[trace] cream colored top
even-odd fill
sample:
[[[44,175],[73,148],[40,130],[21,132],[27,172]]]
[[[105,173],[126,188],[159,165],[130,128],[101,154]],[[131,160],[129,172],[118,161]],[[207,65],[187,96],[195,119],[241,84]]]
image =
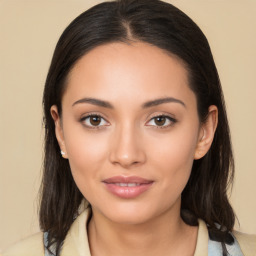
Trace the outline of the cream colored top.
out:
[[[87,232],[85,227],[89,216],[89,209],[84,209],[74,222],[71,227],[65,239],[61,253],[61,256],[91,256],[89,246]],[[26,239],[25,239],[15,244],[2,254],[2,256],[44,256],[43,235],[42,231]],[[239,232],[233,232],[233,233],[238,241],[243,252],[244,256],[256,256],[256,235],[251,235],[243,234]],[[207,227],[204,221],[199,220],[199,227],[196,248],[194,256],[208,256],[208,240],[209,240]]]

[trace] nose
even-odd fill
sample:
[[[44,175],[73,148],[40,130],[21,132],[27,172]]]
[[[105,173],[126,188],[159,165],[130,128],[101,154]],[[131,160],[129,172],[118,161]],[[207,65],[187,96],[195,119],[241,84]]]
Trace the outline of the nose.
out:
[[[146,162],[146,156],[144,146],[142,140],[142,136],[136,131],[136,127],[132,127],[129,123],[128,125],[120,127],[116,129],[113,135],[111,142],[111,148],[109,157],[112,164],[119,165],[126,169],[129,169],[135,166],[138,166]]]

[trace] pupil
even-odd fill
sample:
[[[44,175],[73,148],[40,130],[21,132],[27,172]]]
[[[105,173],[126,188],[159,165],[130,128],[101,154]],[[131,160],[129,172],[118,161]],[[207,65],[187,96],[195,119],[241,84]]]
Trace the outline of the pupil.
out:
[[[164,125],[165,123],[166,118],[164,117],[157,117],[156,120],[156,124],[160,126]]]
[[[91,116],[90,119],[90,123],[95,126],[99,125],[101,120],[100,121],[101,118],[97,116]]]

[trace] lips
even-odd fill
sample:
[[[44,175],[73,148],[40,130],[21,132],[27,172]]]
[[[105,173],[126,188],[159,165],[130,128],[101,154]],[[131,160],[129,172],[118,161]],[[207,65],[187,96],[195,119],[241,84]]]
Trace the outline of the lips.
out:
[[[133,176],[128,177],[122,176],[115,176],[110,178],[103,180],[103,184],[104,183],[107,190],[116,196],[120,197],[121,198],[130,199],[138,197],[140,195],[145,192],[150,188],[153,183],[153,181],[152,180],[148,180],[141,177]]]

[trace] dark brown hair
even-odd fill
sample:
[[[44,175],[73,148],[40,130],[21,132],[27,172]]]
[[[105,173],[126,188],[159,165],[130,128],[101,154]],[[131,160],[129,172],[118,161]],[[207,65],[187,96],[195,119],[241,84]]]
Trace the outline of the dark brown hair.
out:
[[[176,56],[184,62],[189,74],[189,85],[197,97],[198,114],[202,123],[207,118],[209,105],[216,105],[218,109],[218,116],[219,122],[213,142],[209,151],[202,159],[194,161],[190,178],[182,194],[182,205],[181,216],[188,225],[197,225],[197,219],[199,218],[205,221],[209,227],[211,239],[222,242],[225,256],[225,243],[231,242],[228,233],[233,229],[235,216],[227,196],[228,185],[232,183],[234,172],[234,164],[231,145],[229,128],[221,86],[218,74],[207,39],[197,25],[184,13],[172,5],[158,0],[119,0],[99,4],[86,11],[76,18],[65,30],[58,41],[52,60],[46,81],[43,98],[45,134],[45,145],[44,170],[41,188],[40,223],[42,231],[48,232],[49,246],[54,244],[56,248],[56,255],[60,254],[61,245],[70,227],[77,215],[78,208],[83,198],[73,179],[68,161],[61,157],[59,146],[55,136],[55,126],[50,113],[51,106],[56,104],[61,116],[61,101],[68,75],[78,60],[86,53],[97,46],[111,42],[121,42],[128,43],[134,41],[145,42],[158,47]],[[220,224],[220,228],[216,227],[216,223]]]

